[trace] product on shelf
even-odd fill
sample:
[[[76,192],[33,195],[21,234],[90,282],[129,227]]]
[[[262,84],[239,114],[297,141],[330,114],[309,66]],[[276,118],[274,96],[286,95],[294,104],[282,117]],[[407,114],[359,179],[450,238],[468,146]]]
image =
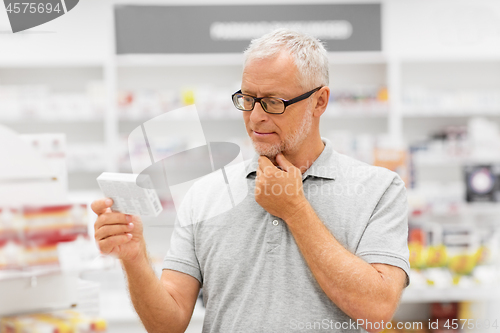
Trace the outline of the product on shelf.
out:
[[[344,154],[369,164],[383,167],[398,173],[404,182],[408,183],[408,168],[407,166],[408,154],[403,145],[399,144],[386,135],[356,134],[356,135],[349,131],[343,130],[331,131],[324,136],[330,139],[335,150],[340,153]]]
[[[374,161],[373,165],[383,167],[395,172],[398,173],[402,180],[406,183],[408,183],[408,178],[407,155],[407,151],[403,149],[391,148],[377,148],[374,152]]]
[[[494,165],[468,165],[464,167],[466,187],[466,196],[467,202],[500,202],[500,164]]]
[[[388,91],[387,87],[377,87],[369,86],[367,87],[353,87],[345,89],[332,89],[329,102],[329,108],[333,114],[342,114],[351,115],[355,114],[359,115],[374,114],[386,114],[388,111]]]
[[[67,201],[67,175],[65,161],[65,134],[43,134],[20,135],[6,127],[0,125],[0,141],[8,144],[0,145],[0,152],[6,157],[1,164],[1,175],[4,185],[0,187],[0,206],[16,207],[28,204],[39,205],[51,205]]]
[[[0,268],[16,268],[39,265],[58,264],[58,255],[57,244],[61,242],[67,242],[76,240],[78,236],[88,237],[87,204],[68,204],[67,205],[36,207],[38,206],[26,206],[18,209],[2,208],[0,216]]]
[[[65,310],[46,313],[38,313],[25,315],[4,317],[0,321],[0,333],[104,333],[107,329],[107,325],[104,319],[97,317],[92,317],[76,311],[70,310]]]
[[[230,95],[234,92],[232,89],[220,89],[209,87],[203,87],[199,86],[174,90],[160,89],[147,89],[125,90],[119,91],[117,101],[120,119],[125,120],[146,120],[168,112],[188,105],[195,104],[199,112],[201,118],[224,118],[224,119],[241,117],[241,112],[235,109],[231,101]]]
[[[68,172],[101,171],[107,167],[106,163],[108,158],[106,147],[103,143],[72,143],[68,144],[66,161]]]
[[[500,128],[493,122],[480,118],[471,118],[466,126],[448,126],[432,135],[429,140],[419,142],[410,146],[410,177],[408,196],[412,217],[428,218],[440,216],[445,217],[454,217],[458,220],[464,220],[468,214],[478,213],[498,216],[500,206],[494,206],[500,199]],[[471,205],[467,203],[490,203],[490,206]]]
[[[369,164],[373,164],[374,160],[374,151],[377,144],[377,138],[373,135],[367,133],[355,135],[352,132],[344,130],[337,130],[326,133],[325,137],[331,140],[333,146],[336,151],[342,154],[344,154]]]
[[[452,165],[477,165],[481,164],[491,165],[500,163],[500,127],[494,122],[486,119],[474,117],[469,120],[467,126],[447,126],[441,130],[436,132],[428,139],[410,145],[412,167],[417,168],[425,166],[438,167],[444,167]]]
[[[491,316],[488,310],[488,304],[484,302],[477,302],[463,301],[458,304],[458,313],[457,317],[460,331],[463,333],[482,332],[489,332],[498,330],[500,327],[500,320],[495,316]]]
[[[106,89],[104,83],[99,81],[89,81],[86,86],[85,92],[77,93],[53,93],[48,85],[0,85],[0,108],[1,112],[0,119],[11,121],[38,120],[45,121],[59,120],[73,121],[102,119],[105,110],[106,94]]]
[[[18,266],[18,262],[22,262],[23,243],[22,231],[23,221],[20,209],[6,208],[0,208],[0,268],[9,268]]]
[[[185,89],[181,91],[181,96],[182,96],[181,100],[184,106],[185,105],[190,105],[195,103],[195,91],[192,89]]]
[[[442,245],[430,246],[427,249],[427,253],[426,266],[429,267],[446,267],[448,260],[447,248],[444,245],[440,244]]]
[[[464,224],[445,224],[428,222],[415,225],[410,222],[408,245],[410,253],[410,265],[412,269],[412,284],[416,286],[431,285],[442,287],[448,287],[456,285],[467,286],[478,284],[495,284],[496,269],[493,260],[494,254],[493,249],[498,249],[498,228],[492,230],[488,227],[479,228]]]
[[[424,234],[422,229],[413,228],[415,229],[410,229],[408,242],[409,252],[409,257],[410,267],[416,269],[420,268],[425,267],[424,248],[425,241],[424,240]]]
[[[426,112],[430,113],[457,114],[455,115],[476,113],[479,114],[500,114],[500,93],[496,90],[482,90],[478,91],[468,90],[445,90],[429,89],[418,87],[406,87],[402,93],[402,99],[405,110],[408,114]]]
[[[459,305],[455,302],[453,303],[431,303],[431,316],[429,324],[431,329],[433,333],[442,333],[446,332],[450,333],[454,332],[458,332],[458,311]],[[457,323],[456,327],[452,324]]]

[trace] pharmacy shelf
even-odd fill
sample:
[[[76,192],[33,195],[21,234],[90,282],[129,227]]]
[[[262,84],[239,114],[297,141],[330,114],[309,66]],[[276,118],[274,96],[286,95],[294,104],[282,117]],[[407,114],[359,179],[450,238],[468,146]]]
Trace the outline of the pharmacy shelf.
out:
[[[22,122],[2,122],[0,119],[0,124],[4,125],[20,134],[64,133],[66,137],[66,145],[77,144],[87,144],[91,145],[100,144],[105,144],[104,139],[104,126],[103,122]]]
[[[500,163],[500,156],[486,156],[482,158],[474,157],[458,157],[447,155],[442,155],[436,156],[434,155],[428,156],[417,154],[413,158],[413,163],[418,167],[430,167],[434,168],[445,167],[460,167],[469,164],[487,164]]]
[[[15,273],[8,278],[0,280],[0,293],[3,299],[9,300],[9,302],[0,302],[0,316],[41,311],[49,311],[61,309],[67,309],[77,302],[77,290],[78,280],[76,274],[41,271],[30,271],[32,272],[19,273]]]
[[[241,66],[243,62],[243,55],[239,53],[237,54],[163,54],[149,55],[137,54],[117,55],[115,60],[117,68],[124,67],[154,67],[177,66]]]
[[[17,126],[21,125],[26,126],[62,126],[69,125],[77,123],[79,125],[88,126],[94,126],[98,124],[102,125],[104,117],[80,118],[75,118],[67,119],[59,117],[54,119],[48,118],[28,118],[24,117],[13,119],[6,118],[5,116],[0,116],[0,123],[1,123],[7,126]]]
[[[100,67],[105,67],[105,61],[101,60],[85,59],[81,59],[77,60],[73,59],[45,59],[41,61],[35,58],[29,60],[25,59],[21,60],[12,60],[0,59],[0,68],[10,68],[14,67],[25,68],[58,68],[73,67],[77,68]]]
[[[116,55],[116,65],[119,67],[151,67],[174,66],[242,66],[244,59],[243,53],[228,53],[224,54],[164,54],[148,55],[138,54]],[[382,64],[387,62],[387,58],[383,53],[377,52],[345,52],[341,53],[328,53],[330,64]]]
[[[340,111],[340,112],[327,109],[323,115],[321,119],[364,119],[366,118],[371,119],[375,119],[379,118],[384,119],[390,116],[388,111],[384,112],[370,112],[362,111],[361,112],[359,108],[355,108],[351,109],[347,108]]]
[[[388,58],[386,54],[382,52],[340,52],[336,53],[330,52],[328,54],[330,64],[384,64],[388,62]]]
[[[487,286],[482,287],[466,288],[455,287],[441,288],[426,287],[426,288],[416,288],[409,287],[404,290],[401,301],[403,303],[419,303],[442,302],[478,301],[489,301],[498,300],[500,297],[500,286],[495,287]]]
[[[62,272],[59,266],[52,265],[48,266],[43,266],[29,267],[21,269],[4,269],[0,270],[0,281],[4,281],[9,280],[21,278],[30,278],[42,276],[47,275],[60,274]]]
[[[434,221],[442,219],[453,219],[453,224],[457,225],[461,219],[468,222],[475,218],[482,217],[496,217],[500,216],[500,205],[497,203],[485,203],[462,204],[454,207],[453,211],[443,211],[435,212],[431,211],[412,216],[411,220],[413,224],[424,223],[430,220]],[[491,222],[496,225],[496,222]]]
[[[484,108],[478,107],[474,109],[444,109],[428,107],[429,108],[416,108],[404,107],[402,110],[402,114],[406,119],[417,118],[439,118],[448,117],[452,118],[461,117],[488,116],[500,117],[500,107],[494,108]]]
[[[416,53],[411,55],[408,54],[398,55],[397,60],[403,62],[419,63],[440,62],[495,62],[499,61],[500,57],[499,53],[482,54],[472,53],[468,54],[461,52],[448,52],[450,53],[436,54],[420,54]]]
[[[88,143],[92,144],[99,143],[106,144],[107,136],[107,117],[109,110],[104,100],[105,96],[106,62],[102,60],[69,58],[64,60],[58,58],[38,60],[33,56],[31,60],[0,59],[0,81],[2,96],[2,102],[6,102],[6,112],[0,116],[0,123],[21,134],[50,133],[64,133],[66,137],[66,143]],[[19,103],[16,108],[8,110],[10,103]],[[74,176],[70,168],[69,177]]]
[[[384,119],[390,116],[388,111],[361,111],[362,107],[355,107],[351,108],[343,108],[327,109],[321,119],[362,119],[366,118],[373,119]],[[243,120],[242,113],[235,109],[234,112],[229,115],[214,117],[216,116],[208,116],[200,115],[200,121],[207,121],[242,122]],[[147,118],[132,118],[124,117],[119,119],[119,122],[123,124],[136,124],[138,125],[162,114],[158,114]],[[183,120],[178,120],[180,124]]]

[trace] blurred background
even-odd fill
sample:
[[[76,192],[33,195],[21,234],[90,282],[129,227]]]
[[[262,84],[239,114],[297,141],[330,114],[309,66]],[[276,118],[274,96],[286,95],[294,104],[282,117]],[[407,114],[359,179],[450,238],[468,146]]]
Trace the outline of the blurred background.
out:
[[[500,129],[500,1],[428,1],[406,0],[352,1],[252,1],[236,5],[229,1],[131,1],[83,0],[70,12],[46,24],[13,35],[6,10],[0,10],[0,238],[0,332],[76,332],[145,332],[130,303],[119,261],[100,255],[93,242],[93,223],[96,217],[89,208],[90,202],[103,196],[95,179],[103,172],[133,172],[131,161],[151,162],[145,145],[129,140],[129,134],[147,121],[172,110],[195,103],[206,142],[221,141],[238,144],[245,159],[253,155],[240,112],[233,107],[230,96],[240,88],[243,52],[250,40],[277,26],[297,26],[321,38],[329,51],[331,100],[321,122],[322,135],[330,139],[338,152],[397,171],[406,183],[409,205],[411,284],[405,291],[394,321],[408,323],[400,331],[494,332],[500,327]],[[168,249],[176,212],[169,191],[158,190],[163,210],[158,217],[143,219],[148,247],[156,272],[160,275],[162,259]],[[157,153],[184,151],[191,144],[184,139],[168,139],[155,146]],[[199,298],[188,332],[200,332],[205,311]],[[179,117],[174,126],[185,132],[192,130],[192,120]],[[428,324],[439,321],[439,327]]]

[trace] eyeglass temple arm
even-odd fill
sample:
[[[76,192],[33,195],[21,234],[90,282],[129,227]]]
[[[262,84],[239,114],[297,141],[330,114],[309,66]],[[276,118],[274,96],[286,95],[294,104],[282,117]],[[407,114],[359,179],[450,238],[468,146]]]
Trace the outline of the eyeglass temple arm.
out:
[[[294,98],[290,100],[282,100],[284,103],[285,107],[292,104],[300,101],[305,99],[309,97],[315,92],[322,88],[323,87],[318,87],[300,96]]]

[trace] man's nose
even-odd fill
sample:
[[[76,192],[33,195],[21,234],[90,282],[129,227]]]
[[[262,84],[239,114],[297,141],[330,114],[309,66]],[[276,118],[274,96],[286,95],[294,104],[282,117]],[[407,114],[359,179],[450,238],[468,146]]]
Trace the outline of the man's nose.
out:
[[[256,102],[250,116],[251,121],[255,123],[260,122],[266,121],[268,118],[268,114],[263,110],[262,105],[258,102]]]

